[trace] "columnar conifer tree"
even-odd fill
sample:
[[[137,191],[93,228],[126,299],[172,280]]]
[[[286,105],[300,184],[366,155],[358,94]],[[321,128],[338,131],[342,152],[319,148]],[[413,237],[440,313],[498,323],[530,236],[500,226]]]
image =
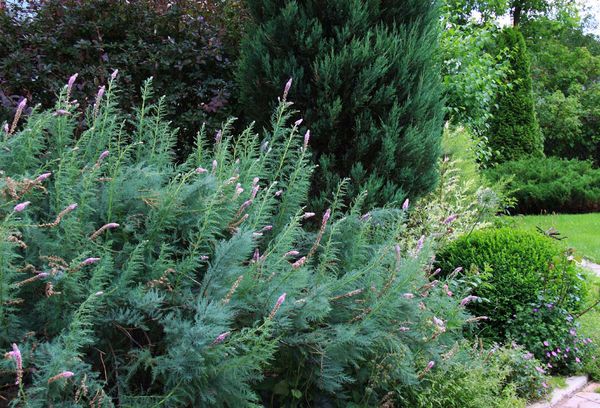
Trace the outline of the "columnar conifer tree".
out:
[[[499,50],[509,50],[511,70],[506,80],[512,84],[512,89],[498,94],[491,124],[489,138],[490,146],[496,153],[496,160],[501,162],[531,156],[539,156],[543,154],[543,138],[536,115],[534,102],[530,69],[530,62],[523,36],[519,30],[514,28],[506,28],[500,37],[498,46]]]
[[[436,158],[439,152],[443,109],[438,68],[435,62],[439,23],[437,1],[409,0],[341,0],[315,1],[247,0],[255,25],[244,42],[237,76],[247,119],[256,120],[261,126],[269,122],[268,113],[283,84],[291,77],[293,81],[290,93],[298,109],[305,113],[304,124],[313,134],[312,144],[319,168],[315,175],[313,189],[318,204],[323,205],[323,197],[335,188],[341,178],[350,177],[351,196],[366,188],[369,195],[367,203],[381,204],[402,199],[406,195],[417,196],[431,189],[437,183]]]

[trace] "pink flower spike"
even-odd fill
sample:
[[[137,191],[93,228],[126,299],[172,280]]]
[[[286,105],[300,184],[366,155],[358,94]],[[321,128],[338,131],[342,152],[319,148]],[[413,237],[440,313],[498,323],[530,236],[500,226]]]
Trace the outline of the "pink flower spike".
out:
[[[9,132],[10,134],[10,129],[8,123],[5,123],[4,127],[3,128],[4,132],[8,134]]]
[[[549,347],[549,342],[548,341],[544,341],[543,344],[544,346]]]
[[[110,154],[109,150],[106,150],[102,152],[99,157],[98,160],[101,161],[103,160],[110,155]]]
[[[27,208],[31,203],[30,201],[26,201],[15,205],[14,210],[16,212],[21,212]]]
[[[69,378],[75,375],[74,374],[74,373],[70,371],[64,371],[55,376],[50,378],[47,383],[51,383],[58,380],[62,378]]]
[[[575,360],[577,363],[581,363],[581,361],[579,357],[576,357]]]
[[[229,337],[230,333],[228,330],[227,332],[225,332],[216,337],[216,338],[213,342],[214,345],[222,343],[224,341]]]
[[[283,293],[278,299],[276,303],[269,316],[270,319],[272,319],[275,315],[285,300],[286,296],[286,293]]]
[[[424,245],[425,236],[423,235],[422,235],[417,242],[415,249],[415,255],[418,255],[421,251]]]
[[[40,183],[44,181],[49,178],[52,174],[51,172],[47,172],[40,175],[36,178],[36,182]]]
[[[112,72],[111,76],[111,80],[114,81],[116,78],[118,74],[119,71],[120,70],[116,69]]]
[[[542,384],[541,384],[543,388],[548,388],[548,384],[546,382],[542,382]]]
[[[17,345],[14,342],[12,345],[12,351],[6,354],[6,357],[14,360],[16,367],[16,379],[15,384],[18,385],[21,383],[23,375],[23,371],[22,356],[20,351]]]
[[[306,257],[302,257],[292,264],[292,267],[295,269],[297,269],[301,267],[305,264],[306,261]]]
[[[429,370],[434,367],[435,363],[434,361],[430,361],[427,366],[428,371]]]
[[[315,216],[315,213],[313,212],[305,212],[302,217],[303,219],[307,219],[311,218]]]
[[[302,124],[303,120],[301,117],[299,120],[298,118],[297,122],[296,120],[294,124],[296,125],[294,126],[300,126]]]
[[[410,293],[406,293],[402,295],[405,299],[412,299],[416,296],[414,294]]]
[[[101,258],[97,258],[91,257],[86,259],[80,264],[83,266],[91,265],[95,263],[96,263],[101,260]]]
[[[278,197],[279,197],[283,194],[283,190],[279,190],[275,192],[275,196]]]
[[[292,256],[296,256],[299,255],[299,251],[293,250],[290,251],[284,254],[284,257]]]
[[[454,215],[450,215],[449,217],[445,219],[443,223],[446,225],[448,225],[455,221],[458,217],[456,214],[452,214]]]
[[[57,109],[53,114],[53,116],[66,116],[70,115],[70,112],[66,110],[62,109]]]
[[[99,102],[103,96],[105,92],[105,86],[100,86],[102,87],[99,87],[96,99]]]
[[[199,168],[196,168],[195,172],[198,174],[203,174],[208,172],[208,170],[202,167],[197,167]]]
[[[307,130],[304,136],[303,149],[306,150],[308,146],[310,138],[310,130]]]
[[[218,164],[217,160],[213,160],[212,165],[212,172],[215,173],[217,168]]]
[[[201,255],[203,256],[200,256],[200,260],[203,261],[205,261],[209,259],[209,257],[205,255]]]
[[[222,131],[220,130],[218,130],[215,136],[215,141],[217,144],[221,142],[222,138]]]
[[[471,302],[479,299],[479,297],[477,296],[469,295],[461,300],[460,305],[464,307],[465,306]]]
[[[74,204],[71,204],[67,207],[66,208],[67,211],[70,212],[74,210],[78,207],[78,204],[76,203],[72,203]]]
[[[287,100],[286,99],[291,88],[291,87],[293,80],[294,79],[290,78],[285,85],[283,96],[283,100]]]
[[[543,368],[535,366],[537,367],[535,367],[536,371],[537,371],[542,374],[545,374],[545,370]]]
[[[78,73],[74,73],[69,79],[67,85],[67,91],[69,95],[70,93],[70,92],[78,76]]]
[[[240,212],[243,211],[250,206],[253,202],[252,200],[247,200],[241,205],[239,210]]]
[[[272,230],[273,226],[271,225],[267,225],[260,230],[264,232]]]
[[[408,198],[403,202],[402,209],[403,210],[405,211],[408,210],[409,206],[409,200]]]
[[[260,188],[260,186],[259,185],[255,185],[252,189],[251,195],[251,199],[255,199],[258,192]]]
[[[99,110],[102,98],[105,92],[105,86],[101,86],[98,91],[94,105],[94,107],[93,112],[95,117],[97,115]]]
[[[101,296],[105,293],[103,291],[99,291],[95,293],[95,296]]]
[[[323,216],[322,222],[322,226],[325,226],[331,215],[331,209],[327,209]]]
[[[27,102],[27,98],[23,98],[18,105],[17,108],[18,111],[22,111],[26,106]]]

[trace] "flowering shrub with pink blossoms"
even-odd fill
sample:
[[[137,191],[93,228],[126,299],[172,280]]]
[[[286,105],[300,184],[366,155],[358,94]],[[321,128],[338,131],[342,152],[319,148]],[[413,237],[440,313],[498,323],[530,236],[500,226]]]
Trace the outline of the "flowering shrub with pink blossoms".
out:
[[[343,208],[345,183],[341,184],[323,213],[315,214],[305,207],[312,168],[309,158],[310,134],[298,134],[301,120],[283,94],[269,130],[259,136],[252,128],[233,138],[229,122],[213,136],[200,131],[194,151],[181,164],[172,160],[176,133],[162,118],[164,99],[153,102],[150,82],[143,87],[143,105],[133,119],[116,110],[115,73],[86,112],[84,131],[78,139],[73,136],[78,122],[71,96],[75,76],[62,91],[55,108],[14,118],[0,134],[0,345],[6,354],[0,365],[3,396],[15,406],[39,407],[266,406],[374,406],[401,401],[408,387],[430,387],[430,376],[455,364],[455,350],[465,327],[479,320],[464,309],[473,298],[450,279],[438,278],[432,266],[432,238],[422,235],[415,243],[405,221],[409,206],[360,212],[362,195],[348,208]]]

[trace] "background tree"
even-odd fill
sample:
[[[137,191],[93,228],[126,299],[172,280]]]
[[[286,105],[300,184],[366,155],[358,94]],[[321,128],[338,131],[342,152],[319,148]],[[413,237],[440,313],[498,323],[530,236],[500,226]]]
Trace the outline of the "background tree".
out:
[[[343,177],[351,178],[351,196],[363,189],[368,189],[368,203],[382,204],[402,200],[406,195],[417,196],[430,190],[437,182],[436,161],[439,150],[443,110],[439,67],[436,63],[439,28],[439,9],[436,1],[407,0],[397,1],[333,0],[326,2],[310,0],[283,3],[273,0],[249,0],[247,4],[256,23],[243,44],[237,77],[241,98],[246,117],[264,125],[268,118],[269,107],[280,93],[283,85],[291,76],[294,80],[290,94],[298,109],[305,113],[305,126],[311,129],[316,159],[320,167],[316,175],[314,185],[315,205],[322,206],[324,199]]]
[[[545,138],[545,154],[571,159],[593,159],[597,165],[600,161],[600,113],[598,109],[600,98],[600,88],[597,84],[600,77],[600,43],[597,37],[584,33],[582,19],[569,22],[553,20],[546,18],[539,18],[522,26],[532,60],[532,69],[533,87],[540,124]]]
[[[530,156],[538,156],[543,154],[543,140],[535,110],[530,69],[530,62],[523,36],[519,30],[514,28],[506,28],[499,39],[498,48],[509,50],[509,59],[512,69],[507,78],[512,85],[509,91],[498,94],[490,128],[489,138],[490,146],[496,153],[495,159],[500,162]]]
[[[483,20],[488,20],[492,18],[509,14],[512,19],[513,26],[519,26],[523,20],[542,15],[553,15],[560,18],[568,18],[577,12],[577,4],[576,0],[445,0],[445,8],[451,11],[455,22],[466,24],[474,12],[478,12]]]

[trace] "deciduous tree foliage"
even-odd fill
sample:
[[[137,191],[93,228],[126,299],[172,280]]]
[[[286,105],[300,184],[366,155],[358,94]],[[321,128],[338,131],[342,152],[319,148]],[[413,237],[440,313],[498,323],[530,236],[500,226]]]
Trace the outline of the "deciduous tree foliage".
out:
[[[398,201],[407,195],[418,196],[430,190],[437,182],[436,159],[438,155],[443,110],[439,69],[436,59],[439,19],[437,1],[408,0],[396,1],[350,0],[309,1],[248,0],[248,5],[256,23],[244,43],[237,77],[246,117],[264,124],[268,119],[266,113],[284,83],[291,77],[293,84],[290,92],[298,109],[305,112],[304,125],[311,129],[318,168],[313,188],[317,206],[322,206],[325,194],[333,189],[341,178],[351,178],[351,196],[363,189],[368,190],[368,203],[381,204]]]

